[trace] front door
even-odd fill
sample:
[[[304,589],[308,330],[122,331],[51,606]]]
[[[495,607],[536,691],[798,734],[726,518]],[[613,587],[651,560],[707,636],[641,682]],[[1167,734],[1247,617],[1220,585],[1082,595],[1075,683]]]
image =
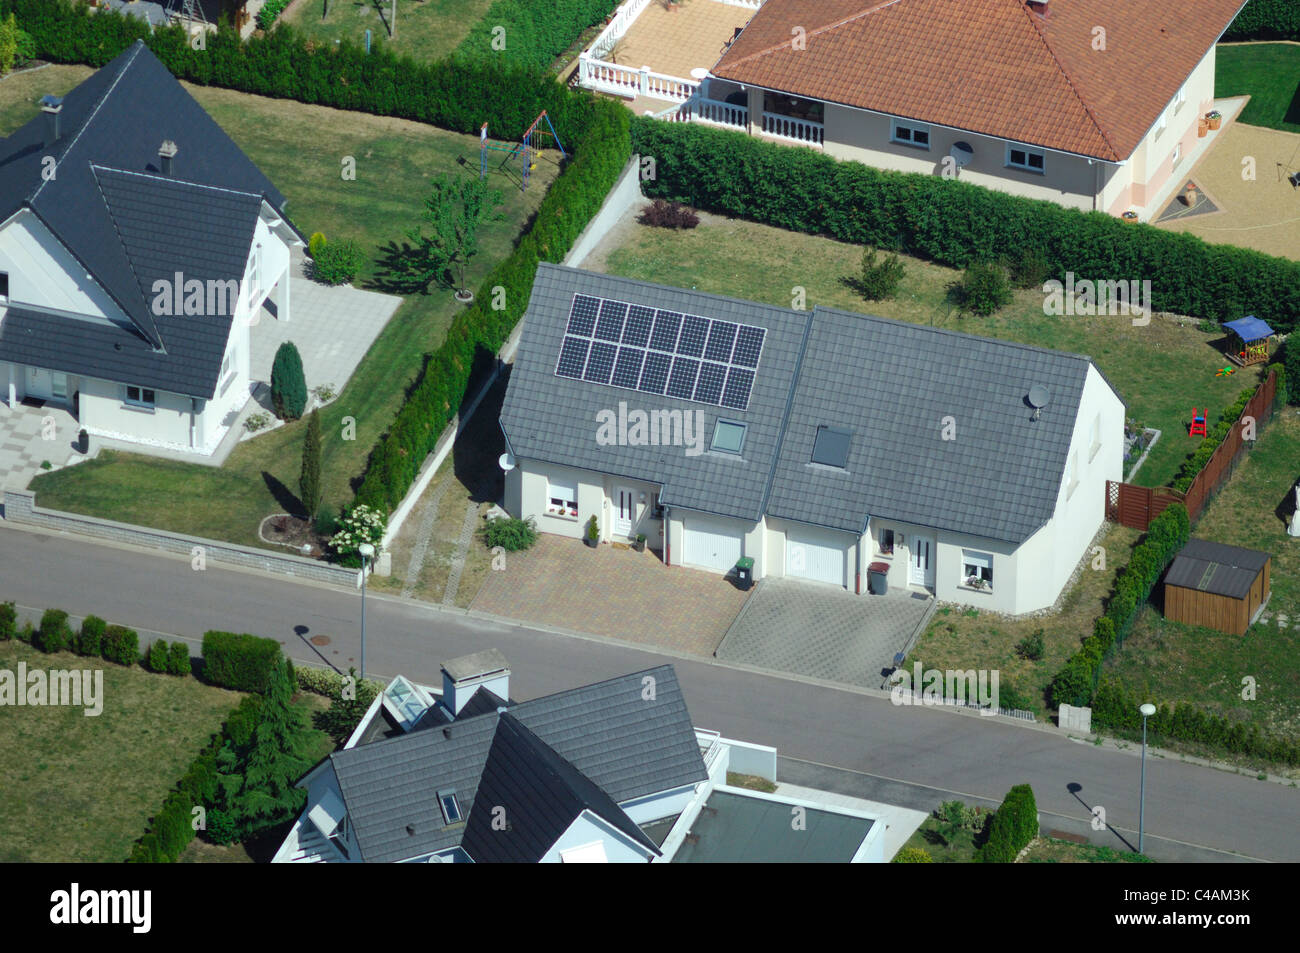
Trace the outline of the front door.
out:
[[[34,367],[27,367],[26,395],[31,398],[46,400],[52,398],[52,376],[50,371]]]
[[[617,487],[613,493],[614,513],[612,531],[614,535],[626,538],[631,536],[635,515],[635,496],[631,489],[624,487]]]
[[[911,548],[909,581],[910,585],[933,588],[935,576],[934,572],[933,551],[934,541],[929,537],[913,536],[911,540]]]

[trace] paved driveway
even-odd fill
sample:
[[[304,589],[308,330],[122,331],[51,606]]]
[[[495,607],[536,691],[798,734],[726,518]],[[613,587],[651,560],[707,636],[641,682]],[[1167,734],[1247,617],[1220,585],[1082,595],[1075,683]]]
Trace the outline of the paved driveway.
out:
[[[718,659],[869,688],[881,688],[884,670],[891,668],[894,655],[903,650],[926,620],[935,603],[932,598],[906,592],[893,592],[884,596],[861,596],[819,584],[780,578],[763,579],[717,650]]]
[[[0,476],[3,480],[3,488],[24,490],[32,477],[41,470],[41,463],[48,460],[54,468],[62,466],[73,454],[79,431],[78,424],[67,410],[48,406],[37,408],[18,404],[10,410],[0,403]]]
[[[292,340],[300,352],[308,389],[329,383],[340,394],[362,358],[403,300],[395,296],[357,289],[347,285],[330,287],[308,279],[305,274],[302,249],[294,248],[290,281],[290,319],[287,323],[279,320],[264,307],[251,331],[251,376],[256,381],[269,382],[275,352],[283,341]]]
[[[542,534],[531,551],[506,555],[506,569],[490,572],[471,606],[473,610],[701,655],[711,656],[750,593],[739,591],[720,575],[691,569],[664,566],[656,555],[606,543],[592,551],[578,540]]]

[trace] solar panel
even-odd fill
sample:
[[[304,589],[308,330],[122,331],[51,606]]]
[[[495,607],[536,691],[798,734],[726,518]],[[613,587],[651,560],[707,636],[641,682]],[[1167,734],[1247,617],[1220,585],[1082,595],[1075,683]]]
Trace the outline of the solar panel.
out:
[[[684,399],[692,399],[700,362],[691,358],[679,356],[673,359],[672,371],[666,392],[668,396]]]
[[[654,310],[640,306],[632,306],[629,311],[622,338],[624,344],[643,348],[649,340],[654,317]]]
[[[600,299],[584,295],[575,295],[570,314],[568,326],[568,333],[582,336],[590,336],[594,328],[599,307]]]
[[[609,384],[618,348],[614,345],[600,342],[596,342],[592,345],[583,379],[594,383]]]
[[[705,319],[693,316],[685,316],[680,337],[677,347],[678,353],[692,357],[700,357],[703,353],[708,332],[709,322]]]
[[[557,376],[738,409],[746,410],[766,334],[765,328],[722,321],[587,295],[574,295],[556,369]]]
[[[621,338],[624,321],[628,311],[628,305],[620,302],[605,300],[601,306],[594,337],[611,342],[618,342]]]
[[[587,339],[565,336],[556,370],[557,376],[572,378],[581,378],[590,343]]]
[[[705,354],[706,359],[725,363],[730,361],[733,347],[737,334],[737,325],[729,322],[713,321],[710,327]]]
[[[723,406],[742,410],[747,408],[754,378],[754,372],[738,368],[733,366],[729,371],[721,402]]]
[[[639,379],[643,362],[646,352],[638,348],[621,347],[619,351],[612,378],[610,384],[635,390]]]
[[[654,327],[649,346],[654,349],[673,353],[676,349],[677,338],[682,320],[682,315],[672,312],[658,311],[655,318]]]
[[[727,370],[725,365],[706,362],[702,364],[693,399],[698,402],[714,404],[718,403],[722,392]]]
[[[765,329],[751,326],[741,326],[739,331],[734,352],[731,359],[732,363],[752,368],[757,367],[765,337]]]
[[[663,394],[668,378],[672,360],[668,355],[648,351],[637,389],[643,392],[658,395]]]

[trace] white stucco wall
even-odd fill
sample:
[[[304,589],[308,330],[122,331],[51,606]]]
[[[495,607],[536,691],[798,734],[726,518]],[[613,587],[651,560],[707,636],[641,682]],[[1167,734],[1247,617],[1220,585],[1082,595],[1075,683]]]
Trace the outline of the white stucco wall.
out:
[[[608,475],[589,470],[523,459],[506,476],[506,510],[522,518],[534,518],[540,531],[576,539],[583,538],[587,520],[596,514],[601,541],[628,542],[639,533],[646,534],[648,547],[659,548],[662,536],[659,522],[651,517],[653,501],[659,486],[653,483]],[[578,492],[579,516],[558,516],[550,506],[548,489],[552,480],[575,484]],[[634,496],[634,511],[631,529],[627,537],[614,533],[613,525],[618,488],[630,489]]]
[[[637,843],[592,812],[584,810],[542,858],[540,863],[559,863],[562,851],[598,842],[602,843],[607,860],[612,863],[645,863],[653,855],[644,847]]]
[[[9,273],[10,302],[27,304],[105,319],[111,318],[122,324],[130,325],[130,321],[107,293],[85,271],[72,255],[30,211],[22,210],[0,226],[0,270]]]

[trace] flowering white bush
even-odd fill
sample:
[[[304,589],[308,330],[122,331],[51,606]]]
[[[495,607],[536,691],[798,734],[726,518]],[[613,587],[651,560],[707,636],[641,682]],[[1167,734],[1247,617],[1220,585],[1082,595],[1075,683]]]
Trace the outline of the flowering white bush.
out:
[[[377,554],[380,550],[382,538],[386,528],[386,519],[382,513],[365,505],[357,505],[339,521],[340,529],[330,540],[330,545],[341,555],[357,554],[360,544],[368,542],[375,546]]]

